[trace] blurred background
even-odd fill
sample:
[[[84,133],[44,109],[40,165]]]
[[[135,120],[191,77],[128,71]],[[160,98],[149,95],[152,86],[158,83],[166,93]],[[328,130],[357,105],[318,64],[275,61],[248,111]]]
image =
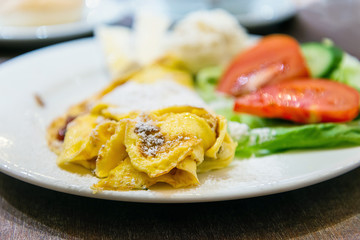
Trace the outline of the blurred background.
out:
[[[307,41],[319,41],[325,38],[330,38],[336,43],[341,43],[340,47],[360,58],[360,49],[355,47],[360,38],[357,30],[360,26],[360,1],[356,0],[256,0],[252,1],[240,0],[0,0],[0,50],[4,56],[10,51],[12,56],[17,52],[22,52],[63,41],[83,37],[91,37],[96,26],[105,24],[120,25],[131,27],[135,16],[138,12],[150,12],[156,15],[166,15],[173,21],[177,21],[191,11],[206,9],[222,8],[234,15],[242,26],[246,28],[249,33],[263,35],[274,33],[285,33],[296,37],[300,42]]]

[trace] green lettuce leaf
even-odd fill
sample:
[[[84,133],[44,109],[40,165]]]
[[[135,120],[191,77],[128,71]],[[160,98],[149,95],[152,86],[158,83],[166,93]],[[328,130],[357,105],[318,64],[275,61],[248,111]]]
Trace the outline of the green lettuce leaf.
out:
[[[246,138],[242,138],[238,143],[236,154],[239,157],[261,156],[293,149],[327,148],[351,146],[360,145],[360,120],[356,120],[348,123],[323,123],[302,125],[283,127],[270,127],[250,129]]]
[[[218,67],[214,66],[216,67],[208,67],[200,70],[196,76],[195,86],[196,90],[200,96],[204,101],[208,103],[217,99],[216,93],[215,92],[215,88],[220,77],[222,73],[222,68]]]

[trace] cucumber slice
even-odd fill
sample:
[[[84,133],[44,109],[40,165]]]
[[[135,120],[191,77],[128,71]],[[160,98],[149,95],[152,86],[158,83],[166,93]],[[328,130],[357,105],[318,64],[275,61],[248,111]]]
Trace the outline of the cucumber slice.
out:
[[[308,42],[310,43],[305,43],[301,45],[301,49],[306,61],[312,77],[319,78],[324,77],[328,77],[333,70],[340,64],[343,54],[341,50],[333,46],[315,42]]]

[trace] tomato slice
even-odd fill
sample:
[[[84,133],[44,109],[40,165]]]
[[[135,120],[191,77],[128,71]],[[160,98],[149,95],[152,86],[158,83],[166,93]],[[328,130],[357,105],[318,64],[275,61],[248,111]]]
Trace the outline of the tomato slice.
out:
[[[359,105],[360,97],[358,92],[354,89],[344,84],[323,79],[295,79],[297,80],[282,82],[275,85],[265,87],[242,97],[237,98],[235,102],[234,111],[238,112],[247,113],[263,117],[274,118],[279,118],[301,123],[328,122],[343,122],[350,121],[359,115]]]
[[[309,72],[298,42],[293,38],[287,35],[275,34],[262,38],[258,44],[235,57],[232,62],[226,70],[221,78],[217,87],[218,91],[235,96],[239,96],[256,90],[262,86],[274,84],[287,79],[305,77],[310,77]]]

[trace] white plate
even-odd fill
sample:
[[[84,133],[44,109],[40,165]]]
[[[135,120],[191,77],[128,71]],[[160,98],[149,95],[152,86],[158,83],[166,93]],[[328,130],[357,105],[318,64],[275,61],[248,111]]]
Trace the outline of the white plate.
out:
[[[218,0],[214,1],[202,0],[181,0],[183,1],[175,0],[137,0],[137,9],[141,8],[153,12],[168,14],[173,20],[179,20],[187,14],[194,11],[201,10],[221,8],[229,12],[235,16],[244,27],[252,28],[257,27],[264,27],[276,24],[284,21],[294,16],[297,12],[297,8],[292,0],[255,0],[251,1],[247,0]]]
[[[89,187],[98,180],[90,175],[82,176],[62,170],[55,165],[56,156],[47,147],[45,139],[45,129],[51,120],[65,111],[70,105],[78,102],[96,91],[108,83],[100,49],[96,42],[92,39],[82,39],[49,47],[23,55],[0,65],[0,120],[0,170],[9,175],[32,184],[67,193],[90,197],[126,201],[149,202],[193,202],[214,201],[245,198],[258,196],[287,191],[307,186],[332,178],[360,166],[360,147],[326,150],[317,150],[287,153],[246,160],[235,160],[230,167],[198,176],[202,185],[198,187],[183,189],[172,189],[164,185],[157,186],[147,191],[105,192],[93,194]],[[44,108],[39,107],[34,100],[34,94],[39,94],[46,104]]]
[[[24,27],[0,26],[0,43],[13,43],[24,44],[24,41],[36,43],[37,42],[44,42],[76,37],[91,33],[94,29],[96,25],[103,24],[113,23],[126,16],[129,12],[131,7],[129,1],[125,0],[121,1],[111,0],[94,0],[90,1],[88,0],[85,8],[84,9],[82,20],[75,22],[66,24],[48,25],[35,27]]]
[[[257,0],[253,1],[248,10],[248,11],[237,14],[233,12],[241,24],[246,27],[263,27],[279,23],[284,21],[290,18],[296,14],[296,7],[292,0]]]

